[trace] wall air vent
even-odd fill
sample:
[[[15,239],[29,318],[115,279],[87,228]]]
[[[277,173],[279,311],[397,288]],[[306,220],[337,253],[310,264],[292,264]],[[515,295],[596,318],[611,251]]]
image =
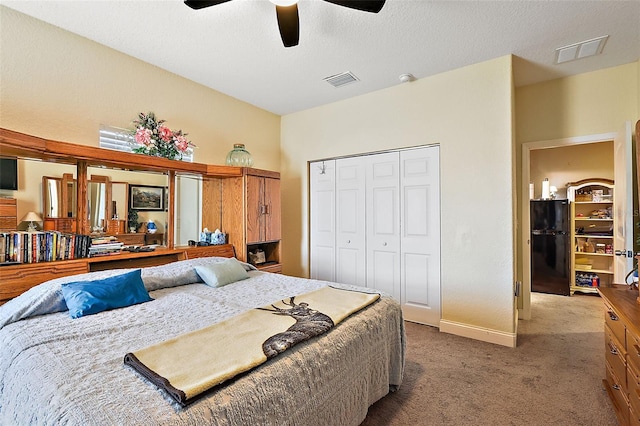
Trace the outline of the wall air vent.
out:
[[[355,75],[350,72],[345,72],[324,78],[324,80],[330,84],[335,87],[341,87],[345,85],[359,81],[359,80]]]

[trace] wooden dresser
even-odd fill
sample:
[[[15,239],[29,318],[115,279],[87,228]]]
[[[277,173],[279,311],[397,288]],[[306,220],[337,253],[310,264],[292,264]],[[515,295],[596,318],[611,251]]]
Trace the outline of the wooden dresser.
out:
[[[623,285],[615,285],[610,288],[600,288],[599,292],[603,299],[605,310],[605,342],[606,376],[603,383],[608,392],[615,410],[620,425],[640,426],[640,303],[637,302],[638,292]]]

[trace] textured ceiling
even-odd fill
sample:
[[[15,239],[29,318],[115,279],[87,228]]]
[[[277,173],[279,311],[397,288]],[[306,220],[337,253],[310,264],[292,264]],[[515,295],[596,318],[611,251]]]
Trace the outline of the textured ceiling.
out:
[[[514,69],[516,85],[523,85],[633,62],[640,58],[640,1],[464,1],[388,0],[380,13],[372,14],[349,9],[319,0],[299,0],[300,42],[296,47],[284,48],[279,36],[274,5],[265,0],[237,0],[196,11],[177,0],[95,1],[11,1],[1,0],[0,4],[47,22],[264,109],[283,115],[400,84],[399,74],[412,73],[417,79],[509,54],[517,56]],[[555,48],[609,34],[604,51],[600,55],[559,65],[553,64]],[[335,89],[322,79],[346,71],[352,71],[361,81]]]

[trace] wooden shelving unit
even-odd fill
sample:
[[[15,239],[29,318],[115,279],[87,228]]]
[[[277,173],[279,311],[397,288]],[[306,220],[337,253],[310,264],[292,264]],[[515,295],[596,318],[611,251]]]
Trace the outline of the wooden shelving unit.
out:
[[[615,218],[613,194],[614,182],[607,179],[590,179],[568,184],[568,197],[570,201],[571,231],[572,248],[571,253],[571,292],[596,293],[599,287],[610,287],[613,283],[614,272],[613,235]]]

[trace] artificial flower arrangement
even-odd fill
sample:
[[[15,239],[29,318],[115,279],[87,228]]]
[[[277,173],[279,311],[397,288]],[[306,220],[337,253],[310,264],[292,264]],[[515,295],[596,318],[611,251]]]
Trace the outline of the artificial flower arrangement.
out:
[[[138,146],[132,152],[171,159],[182,159],[183,154],[190,153],[197,146],[186,138],[187,134],[182,132],[182,130],[173,131],[168,127],[164,125],[165,120],[157,120],[153,112],[149,112],[148,114],[140,113],[137,120],[132,121],[136,128],[133,132],[135,142]]]

